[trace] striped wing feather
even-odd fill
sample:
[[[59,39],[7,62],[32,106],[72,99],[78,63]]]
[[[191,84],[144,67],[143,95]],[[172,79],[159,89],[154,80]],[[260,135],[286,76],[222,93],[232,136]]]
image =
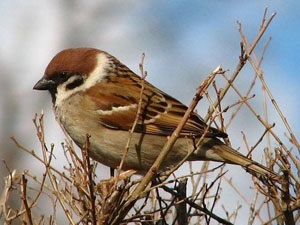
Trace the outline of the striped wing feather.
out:
[[[142,85],[142,79],[129,70],[125,70],[117,76],[110,75],[108,79],[103,80],[88,91],[90,91],[89,95],[94,96],[93,100],[97,106],[98,111],[101,124],[112,129],[130,130],[132,127],[137,114],[138,107]],[[185,105],[172,97],[153,86],[145,80],[144,85],[143,98],[141,112],[135,132],[157,135],[167,136],[171,135],[178,125],[187,109]],[[192,113],[180,134],[182,136],[192,136],[197,137],[202,136],[207,126],[197,113]],[[205,135],[207,137],[226,137],[226,134],[214,128],[210,127]],[[127,74],[130,72],[130,76]]]

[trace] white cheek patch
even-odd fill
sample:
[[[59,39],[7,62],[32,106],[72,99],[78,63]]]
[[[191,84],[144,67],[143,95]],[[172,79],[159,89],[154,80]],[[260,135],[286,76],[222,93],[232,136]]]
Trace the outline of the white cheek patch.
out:
[[[82,86],[81,84],[81,89],[84,90],[88,89],[96,84],[106,77],[107,73],[106,74],[106,69],[109,65],[110,60],[108,58],[104,53],[99,53],[97,56],[97,65],[92,73],[90,74],[86,80]]]
[[[62,105],[63,101],[68,98],[76,92],[77,92],[77,88],[69,90],[66,89],[66,85],[70,82],[66,82],[62,84],[61,84],[57,87],[57,91],[56,95],[55,106],[59,106]]]
[[[84,91],[95,85],[97,83],[101,81],[106,75],[106,69],[109,65],[109,60],[107,56],[103,53],[99,53],[97,56],[97,65],[93,71],[87,77],[83,83],[83,84],[75,88],[71,89],[68,89],[65,87],[75,81],[76,77],[72,77],[72,76],[65,82],[61,84],[57,87],[55,106],[59,106],[62,105],[64,100],[68,98],[74,94],[79,92]]]

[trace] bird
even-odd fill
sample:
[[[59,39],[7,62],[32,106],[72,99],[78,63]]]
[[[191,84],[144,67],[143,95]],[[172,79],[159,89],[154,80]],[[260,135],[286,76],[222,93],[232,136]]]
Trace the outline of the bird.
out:
[[[122,170],[136,170],[138,174],[145,174],[151,167],[166,142],[181,120],[188,107],[139,76],[116,58],[107,52],[94,48],[85,47],[65,49],[56,54],[46,68],[43,77],[34,85],[33,90],[48,90],[51,96],[56,119],[71,138],[81,148],[85,147],[87,134],[89,135],[90,153],[91,158],[111,168],[116,168],[120,165],[129,134],[137,117],[137,122],[134,128],[127,154],[123,162]],[[161,166],[160,170],[165,170],[177,164],[190,153],[186,161],[214,161],[238,165],[244,168],[248,172],[260,179],[267,179],[276,180],[278,176],[272,170],[245,156],[226,144],[221,140],[229,136],[224,132],[206,124],[202,118],[196,112],[192,112],[180,133],[176,142]],[[203,138],[199,145],[194,144],[201,138]]]

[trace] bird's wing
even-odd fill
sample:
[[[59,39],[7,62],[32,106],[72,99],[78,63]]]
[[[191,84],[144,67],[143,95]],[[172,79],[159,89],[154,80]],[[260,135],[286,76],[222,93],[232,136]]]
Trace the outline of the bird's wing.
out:
[[[142,87],[142,79],[124,66],[123,70],[116,76],[109,76],[109,79],[104,79],[96,85],[90,90],[89,96],[93,96],[92,98],[95,103],[99,117],[99,122],[103,125],[112,129],[128,130],[132,128],[138,111],[141,91]],[[171,135],[178,125],[187,109],[185,105],[167,94],[161,91],[146,81],[144,81],[144,86],[141,109],[137,123],[135,128],[135,132],[157,135],[167,136]],[[191,113],[190,117],[186,123],[180,134],[182,136],[193,136],[197,137],[202,136],[207,127],[206,124],[197,113]],[[206,137],[226,137],[227,134],[209,126],[205,134]],[[130,77],[128,74],[130,71]]]

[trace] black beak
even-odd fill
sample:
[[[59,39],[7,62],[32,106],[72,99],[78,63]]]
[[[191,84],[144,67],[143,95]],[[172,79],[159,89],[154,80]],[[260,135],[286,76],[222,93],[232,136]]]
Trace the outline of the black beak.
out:
[[[50,90],[56,87],[56,85],[54,81],[52,80],[48,80],[44,78],[40,79],[34,86],[33,89],[38,90]]]

